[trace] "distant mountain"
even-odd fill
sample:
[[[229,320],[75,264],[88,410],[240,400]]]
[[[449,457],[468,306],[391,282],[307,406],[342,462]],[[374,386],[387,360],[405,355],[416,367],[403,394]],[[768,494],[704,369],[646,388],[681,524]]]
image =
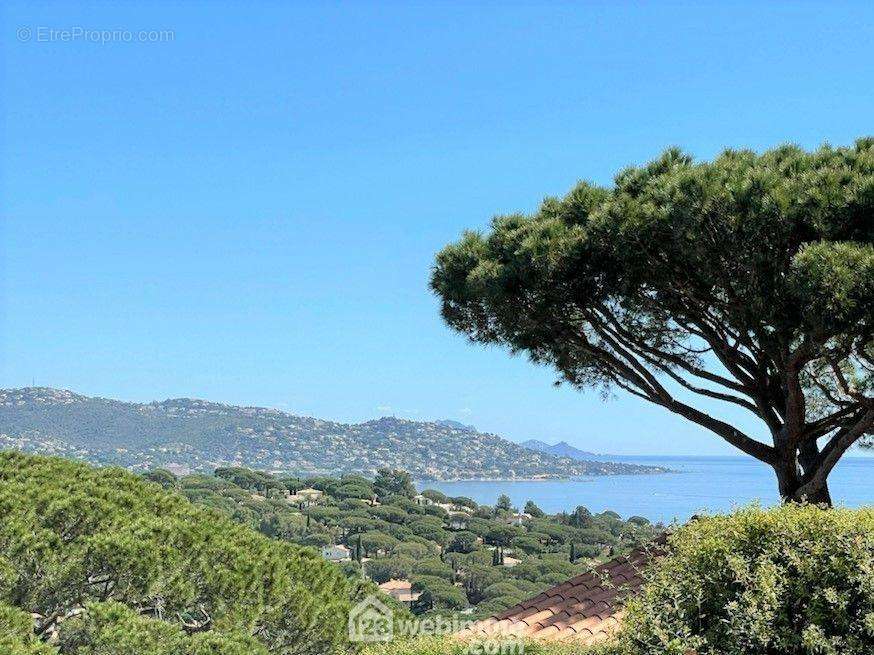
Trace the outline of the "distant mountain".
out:
[[[273,409],[233,406],[192,399],[176,399],[144,404],[89,397],[49,388],[0,389],[0,447],[76,458],[100,464],[117,464],[137,471],[166,466],[177,471],[210,471],[219,466],[234,465],[299,475],[358,473],[372,476],[379,467],[403,468],[417,479],[471,479],[540,478],[662,472],[660,468],[608,462],[578,461],[528,449],[497,436],[451,425],[386,418],[358,424],[346,424],[293,415]]]
[[[520,443],[521,446],[537,452],[551,454],[560,457],[568,458],[579,461],[598,461],[605,457],[588,451],[584,451],[572,446],[565,441],[561,441],[555,444],[549,444],[543,441],[531,439]]]

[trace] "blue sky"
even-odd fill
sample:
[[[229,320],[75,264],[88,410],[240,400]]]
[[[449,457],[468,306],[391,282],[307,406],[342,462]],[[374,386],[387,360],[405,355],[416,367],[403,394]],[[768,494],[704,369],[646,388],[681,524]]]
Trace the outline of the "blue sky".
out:
[[[498,350],[472,346],[444,326],[426,286],[433,254],[467,228],[482,228],[493,214],[534,209],[545,195],[562,194],[581,178],[607,184],[619,168],[647,160],[674,143],[705,159],[727,146],[762,148],[789,141],[812,147],[826,141],[842,145],[871,132],[874,109],[874,7],[868,3],[504,3],[148,3],[5,3],[2,12],[2,153],[0,157],[0,387],[40,384],[135,401],[191,396],[350,421],[390,414],[419,419],[452,417],[513,438],[561,439],[598,452],[678,454],[733,453],[705,431],[623,395],[613,400],[552,387],[553,374]],[[67,37],[75,29],[131,32],[131,38]],[[170,30],[172,40],[139,42],[140,30]]]

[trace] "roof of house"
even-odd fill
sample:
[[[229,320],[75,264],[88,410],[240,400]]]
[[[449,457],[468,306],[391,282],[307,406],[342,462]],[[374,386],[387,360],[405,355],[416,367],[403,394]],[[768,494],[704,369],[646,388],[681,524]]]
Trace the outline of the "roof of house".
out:
[[[395,579],[390,579],[388,581],[378,585],[380,589],[384,591],[397,590],[411,590],[411,582],[407,580]]]
[[[476,623],[458,634],[459,639],[473,639],[484,637],[512,636],[545,641],[570,641],[588,645],[606,640],[618,629],[623,613],[623,601],[640,590],[644,580],[640,574],[641,568],[655,556],[663,552],[666,536],[662,535],[652,543],[634,550],[629,555],[615,558],[517,605],[493,617]]]
[[[421,597],[422,593],[420,592],[393,592],[389,594],[396,600],[402,602],[406,602],[411,603],[417,601]]]

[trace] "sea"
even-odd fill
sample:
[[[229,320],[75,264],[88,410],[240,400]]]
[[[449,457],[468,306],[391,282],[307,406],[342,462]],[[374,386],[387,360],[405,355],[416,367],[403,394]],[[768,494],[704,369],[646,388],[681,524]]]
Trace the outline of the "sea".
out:
[[[755,502],[767,507],[779,502],[773,470],[756,460],[746,457],[700,457],[616,456],[612,460],[667,467],[674,472],[661,474],[594,476],[558,480],[468,481],[425,481],[416,483],[419,489],[435,489],[449,496],[466,496],[481,504],[493,504],[500,494],[507,494],[516,506],[522,508],[527,500],[532,500],[546,513],[570,511],[581,504],[594,513],[611,510],[626,518],[637,515],[655,522],[685,521],[693,515],[703,513],[726,513],[737,507]],[[829,485],[835,506],[857,507],[874,505],[874,457],[844,457],[830,474]]]

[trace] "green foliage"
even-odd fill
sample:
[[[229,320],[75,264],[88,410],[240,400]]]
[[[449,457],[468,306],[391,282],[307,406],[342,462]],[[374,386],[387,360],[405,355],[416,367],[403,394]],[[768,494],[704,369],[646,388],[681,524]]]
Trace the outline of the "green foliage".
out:
[[[252,641],[252,652],[323,655],[346,649],[345,618],[358,590],[314,552],[266,538],[215,513],[195,506],[183,499],[120,469],[94,469],[80,463],[0,452],[0,584],[0,604],[36,613],[36,628],[46,636],[60,629],[58,645],[61,654],[140,653],[235,652],[230,644],[244,644],[242,635],[258,635],[259,646]],[[122,629],[130,646],[107,648],[119,640]],[[186,632],[205,635],[189,641]],[[57,618],[72,616],[60,624]]]
[[[399,524],[407,523],[408,515],[406,511],[399,507],[391,505],[384,505],[382,506],[377,506],[370,509],[369,512],[375,517],[388,522]]]
[[[823,147],[810,153],[791,145],[762,152],[727,150],[710,162],[698,162],[677,149],[669,149],[649,164],[620,172],[609,189],[582,182],[561,199],[548,197],[534,214],[497,216],[486,234],[470,232],[438,254],[431,281],[447,323],[476,342],[502,345],[556,370],[562,380],[575,387],[627,391],[690,420],[774,468],[782,497],[829,503],[826,478],[842,454],[874,429],[874,344],[874,138],[865,138],[846,148]],[[769,441],[761,441],[701,409],[696,397],[728,403],[756,415]],[[674,392],[674,383],[685,390],[682,396]]]
[[[414,568],[414,561],[408,557],[388,557],[371,560],[367,562],[364,567],[367,574],[374,582],[380,584],[392,579],[407,579],[411,575]]]
[[[703,655],[811,655],[869,655],[874,647],[874,510],[823,510],[816,507],[791,504],[775,509],[746,508],[733,515],[697,519],[671,535],[669,554],[656,562],[647,575],[648,581],[642,594],[630,603],[622,640],[631,655],[681,655],[691,650]]]
[[[571,566],[568,561],[568,545],[573,542],[581,557],[597,557],[608,545],[619,552],[649,538],[656,528],[623,521],[611,512],[594,517],[587,513],[586,528],[575,527],[573,515],[542,516],[526,521],[524,527],[509,526],[489,508],[466,498],[451,498],[426,490],[421,495],[440,501],[447,500],[466,510],[466,530],[449,530],[451,516],[442,508],[416,504],[406,486],[406,476],[387,470],[376,487],[384,489],[377,505],[361,499],[346,497],[348,487],[367,489],[371,482],[356,476],[311,478],[300,485],[314,485],[326,492],[316,504],[301,508],[282,497],[264,498],[229,481],[198,475],[180,479],[180,491],[196,503],[215,509],[273,538],[318,548],[332,544],[346,544],[355,560],[359,551],[370,561],[343,563],[342,571],[355,584],[363,573],[377,584],[393,579],[416,579],[426,587],[435,582],[417,611],[449,611],[462,605],[457,591],[447,591],[446,583],[461,591],[466,603],[475,606],[477,616],[506,602],[508,598],[523,599],[586,569],[590,563],[587,559]],[[262,489],[272,488],[273,477],[263,472],[247,476],[244,469],[225,474],[250,486],[255,480]],[[514,591],[503,594],[499,603],[484,598],[484,588],[505,581]],[[483,548],[478,541],[483,538],[502,547],[493,566],[492,551]],[[524,560],[515,568],[499,566],[502,553]]]
[[[413,583],[413,590],[422,592],[416,603],[418,611],[425,611],[437,609],[454,610],[464,610],[468,605],[467,597],[462,589],[441,578],[425,575],[414,575],[412,579]]]
[[[242,632],[229,632],[221,634],[214,632],[196,633],[190,636],[180,627],[162,620],[142,616],[129,607],[118,603],[89,603],[85,612],[64,622],[61,627],[57,644],[60,652],[86,655],[110,652],[114,655],[267,655],[270,651],[253,637]]]
[[[58,653],[55,649],[40,641],[33,633],[33,622],[30,616],[22,610],[0,603],[0,653],[7,655],[52,655]]]
[[[442,527],[442,521],[435,521],[427,520],[423,518],[412,522],[409,526],[413,533],[423,538],[442,546],[447,545],[449,538],[449,532]]]
[[[398,545],[398,540],[392,536],[376,531],[372,531],[360,535],[360,541],[365,552],[369,555],[376,555],[380,551],[388,553]]]
[[[459,531],[454,533],[447,547],[448,551],[463,553],[470,553],[478,547],[476,534],[469,531]]]
[[[382,468],[377,471],[376,477],[373,483],[373,488],[379,497],[382,498],[393,495],[399,495],[404,497],[411,498],[416,495],[416,491],[413,485],[411,475],[405,471]]]
[[[445,503],[449,502],[449,498],[444,494],[436,490],[427,489],[423,491],[421,495],[437,503]]]
[[[509,546],[514,539],[524,534],[524,529],[513,526],[498,523],[489,528],[483,536],[485,543],[493,545],[505,547]]]
[[[157,483],[166,489],[172,489],[176,488],[178,484],[178,477],[169,470],[159,468],[145,473],[144,476],[149,481]]]
[[[503,596],[518,596],[523,595],[517,586],[509,582],[499,582],[486,587],[483,591],[483,597],[488,600],[489,600]]]
[[[446,563],[437,558],[431,558],[415,562],[413,569],[414,573],[418,576],[426,576],[444,579],[449,582],[453,582],[454,574],[453,569]]]
[[[468,497],[462,496],[458,496],[456,497],[452,497],[448,500],[457,506],[462,507],[473,509],[477,509],[477,503],[472,499]]]

